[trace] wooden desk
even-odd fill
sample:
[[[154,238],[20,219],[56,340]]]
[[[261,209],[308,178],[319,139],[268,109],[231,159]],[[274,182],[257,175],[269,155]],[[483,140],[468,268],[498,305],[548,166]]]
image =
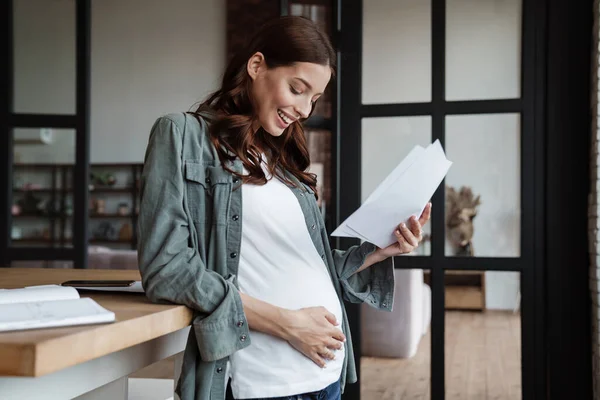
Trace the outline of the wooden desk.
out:
[[[183,351],[192,318],[192,311],[185,306],[152,304],[143,294],[127,293],[103,293],[81,292],[81,297],[91,297],[101,305],[116,313],[116,322],[107,324],[56,328],[0,333],[0,399],[70,399],[122,378],[146,366]],[[45,284],[57,284],[72,279],[140,279],[139,271],[8,268],[0,268],[0,288],[13,288]],[[88,398],[109,398],[89,396]]]

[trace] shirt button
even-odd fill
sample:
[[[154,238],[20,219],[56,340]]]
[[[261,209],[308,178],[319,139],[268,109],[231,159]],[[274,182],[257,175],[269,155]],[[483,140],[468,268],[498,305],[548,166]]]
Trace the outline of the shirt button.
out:
[[[233,221],[238,221],[239,220],[239,216],[237,215],[235,215],[232,217]]]
[[[324,261],[325,258],[325,255],[323,254],[322,253],[321,257]]]
[[[231,258],[235,258],[237,257],[237,253],[236,252],[232,252],[231,254],[230,252],[230,256]]]
[[[247,336],[244,334],[240,336],[240,341],[244,342],[246,340]]]
[[[385,303],[382,303],[383,308],[384,307],[387,307],[387,303],[383,302]]]
[[[241,320],[237,322],[237,326],[240,327],[242,327],[244,325],[244,321]]]
[[[316,225],[314,223],[311,227],[312,230],[315,230],[316,229]]]
[[[206,183],[210,183],[210,179],[208,176],[205,180]]]
[[[304,195],[304,193],[300,193],[300,195],[298,196],[303,197]]]
[[[235,178],[234,180],[233,178],[233,183],[238,183],[239,179]]]
[[[217,373],[220,373],[224,370],[220,367],[218,367],[216,370]]]

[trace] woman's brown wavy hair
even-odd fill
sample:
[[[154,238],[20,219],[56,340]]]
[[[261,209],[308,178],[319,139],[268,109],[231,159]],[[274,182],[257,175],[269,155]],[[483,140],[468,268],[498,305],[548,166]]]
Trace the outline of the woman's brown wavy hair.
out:
[[[310,163],[310,159],[301,120],[294,122],[277,138],[257,127],[256,107],[251,96],[252,81],[247,71],[247,62],[257,51],[263,54],[268,68],[290,66],[298,62],[308,62],[331,67],[333,73],[335,65],[335,53],[327,36],[311,20],[301,17],[288,16],[277,18],[266,23],[252,38],[244,49],[233,56],[224,73],[221,88],[209,96],[196,110],[197,114],[204,110],[208,111],[214,116],[210,122],[210,137],[218,152],[221,163],[225,169],[247,182],[255,184],[265,184],[267,180],[259,162],[262,152],[269,154],[268,169],[270,173],[293,185],[291,181],[284,176],[283,171],[291,173],[301,182],[309,186],[316,194],[316,175],[306,172]],[[237,173],[227,166],[226,161],[231,161],[240,158],[249,174],[245,176]]]

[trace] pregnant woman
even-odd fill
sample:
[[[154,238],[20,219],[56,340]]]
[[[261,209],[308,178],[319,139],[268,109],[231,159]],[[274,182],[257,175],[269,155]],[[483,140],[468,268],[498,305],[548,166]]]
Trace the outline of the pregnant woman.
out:
[[[368,304],[379,309],[392,310],[394,282],[392,257],[415,250],[421,240],[421,226],[429,220],[431,206],[395,231],[397,242],[385,249],[366,242],[344,251],[330,249],[326,229],[317,205],[316,177],[307,172],[310,162],[302,126],[325,89],[334,70],[335,54],[327,37],[310,20],[298,17],[282,17],[267,23],[229,63],[223,77],[222,86],[192,112],[166,115],[157,119],[151,131],[142,177],[138,240],[139,265],[146,294],[152,301],[184,304],[195,312],[184,356],[183,365],[176,392],[182,400],[274,398],[297,399],[339,399],[346,384],[357,381],[350,333],[343,301]]]

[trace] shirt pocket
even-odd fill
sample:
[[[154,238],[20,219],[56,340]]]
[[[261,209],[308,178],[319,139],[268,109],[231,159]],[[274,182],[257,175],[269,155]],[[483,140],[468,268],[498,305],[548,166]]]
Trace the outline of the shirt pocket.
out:
[[[202,224],[209,224],[226,225],[232,184],[232,175],[220,166],[208,165],[195,162],[186,161],[184,174],[186,183],[186,190],[189,208],[194,222]]]

